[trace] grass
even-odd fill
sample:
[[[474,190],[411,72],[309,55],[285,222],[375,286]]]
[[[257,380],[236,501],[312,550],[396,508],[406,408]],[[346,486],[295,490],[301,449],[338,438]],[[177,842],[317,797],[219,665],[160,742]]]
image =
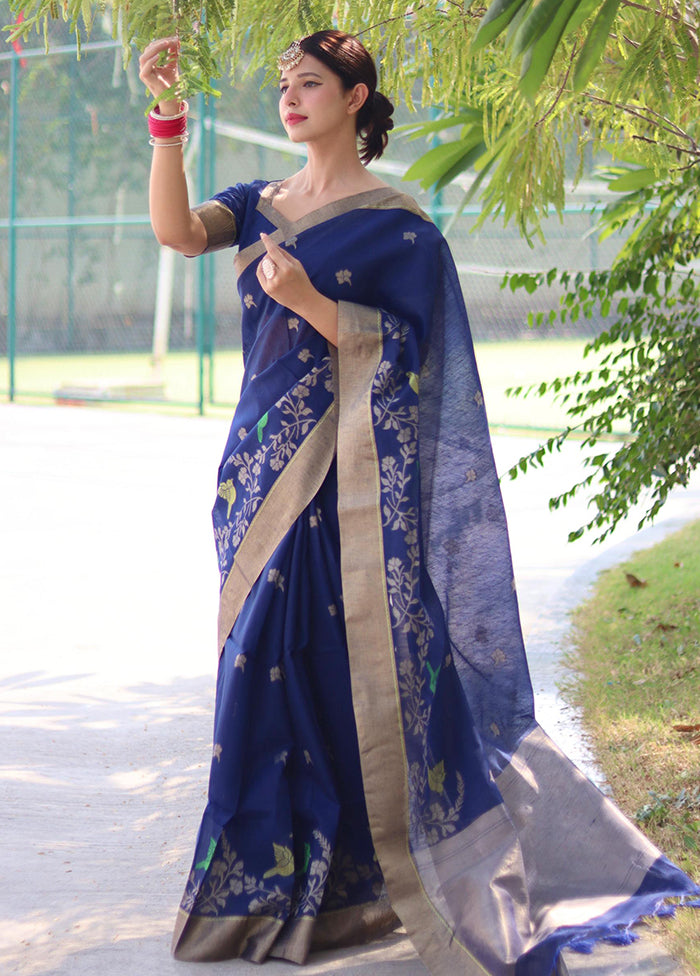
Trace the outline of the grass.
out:
[[[477,344],[476,351],[490,423],[495,427],[553,430],[566,423],[562,406],[540,397],[510,398],[504,392],[510,386],[539,384],[543,379],[565,375],[576,370],[581,364],[584,339],[546,339],[534,337],[502,342],[482,342]],[[15,369],[15,385],[19,399],[53,399],[54,392],[63,385],[87,381],[95,383],[141,383],[154,377],[148,352],[127,354],[96,354],[17,357]],[[195,352],[172,352],[168,355],[160,377],[165,385],[166,404],[139,404],[139,410],[193,409],[198,400],[198,362]],[[207,414],[231,413],[231,407],[237,401],[242,375],[241,354],[235,350],[216,351],[214,358],[213,382],[216,406],[207,405]],[[2,386],[0,393],[7,395],[7,386]],[[208,373],[204,374],[208,390]]]
[[[601,576],[591,599],[574,613],[574,650],[569,661],[576,675],[563,690],[566,697],[582,710],[584,724],[617,804],[667,856],[696,880],[700,879],[700,586],[700,520]],[[700,911],[687,910],[668,922],[654,922],[652,926],[691,973],[700,973]]]

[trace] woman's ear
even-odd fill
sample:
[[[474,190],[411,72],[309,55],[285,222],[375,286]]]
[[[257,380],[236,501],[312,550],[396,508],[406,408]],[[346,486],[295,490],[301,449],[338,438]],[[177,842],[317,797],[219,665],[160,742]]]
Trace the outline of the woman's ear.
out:
[[[365,103],[369,95],[369,89],[367,85],[363,83],[357,83],[350,92],[350,97],[348,103],[348,110],[350,114],[357,114]]]

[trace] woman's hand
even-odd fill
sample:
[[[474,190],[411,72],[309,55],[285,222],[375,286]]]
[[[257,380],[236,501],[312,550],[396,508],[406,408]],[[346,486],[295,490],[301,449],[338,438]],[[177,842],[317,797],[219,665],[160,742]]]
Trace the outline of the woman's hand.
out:
[[[176,85],[179,79],[179,53],[180,43],[178,37],[168,37],[152,41],[145,49],[139,60],[139,78],[146,86],[155,99]],[[178,100],[166,100],[159,103],[159,109],[162,115],[176,114],[180,109],[180,104]]]
[[[337,303],[321,294],[311,282],[301,262],[276,244],[265,234],[260,235],[267,252],[257,266],[256,274],[263,291],[274,300],[302,317],[333,344],[337,345],[338,310]]]

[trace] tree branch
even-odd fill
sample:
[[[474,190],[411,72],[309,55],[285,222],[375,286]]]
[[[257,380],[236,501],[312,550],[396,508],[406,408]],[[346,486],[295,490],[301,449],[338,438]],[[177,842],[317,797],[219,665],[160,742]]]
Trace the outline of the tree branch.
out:
[[[567,66],[565,74],[555,98],[551,106],[539,120],[535,124],[536,127],[541,125],[552,115],[557,105],[560,100],[566,86],[577,52],[577,45],[574,43],[569,62]]]

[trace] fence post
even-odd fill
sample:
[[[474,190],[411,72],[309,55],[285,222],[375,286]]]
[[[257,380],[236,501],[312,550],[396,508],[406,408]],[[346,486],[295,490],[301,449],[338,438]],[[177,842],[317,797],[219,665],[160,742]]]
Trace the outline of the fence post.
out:
[[[214,378],[215,315],[215,271],[214,256],[210,254],[207,258],[207,343],[209,374],[209,384],[208,395],[209,403],[213,404],[215,399]],[[209,96],[207,103],[207,120],[208,124],[207,141],[207,159],[208,163],[206,196],[209,197],[215,192],[216,166],[215,156],[216,150],[215,113],[215,100]]]
[[[202,257],[197,263],[196,329],[198,369],[198,411],[200,415],[204,415],[204,371],[206,316],[205,306],[206,294],[206,272],[207,264],[206,259]],[[197,177],[196,181],[198,201],[203,201],[206,196],[205,190],[206,176],[206,160],[205,99],[203,93],[198,93],[198,116],[199,136],[197,164]]]
[[[13,403],[15,396],[16,314],[16,225],[17,205],[16,201],[17,183],[17,140],[18,118],[18,70],[19,56],[14,51],[10,63],[10,87],[9,162],[8,250],[8,314],[7,318],[8,336],[9,386],[9,400]]]

